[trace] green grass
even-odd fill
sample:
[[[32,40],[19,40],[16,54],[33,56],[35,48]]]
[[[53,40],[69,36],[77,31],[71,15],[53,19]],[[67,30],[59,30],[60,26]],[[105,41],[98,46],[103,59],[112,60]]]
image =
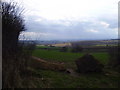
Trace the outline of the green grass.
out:
[[[51,51],[45,50],[37,49],[33,52],[33,56],[40,57],[38,58],[44,59],[48,61],[57,62],[64,62],[66,67],[69,68],[71,68],[75,70],[77,69],[75,62],[75,60],[79,58],[85,54],[86,53],[79,53],[65,52],[61,52],[54,50],[49,50]],[[98,52],[100,53],[97,52],[95,53],[91,53],[94,54],[92,55],[96,57],[95,58],[99,60],[102,64],[107,64],[108,62],[108,54],[104,52]]]
[[[69,62],[74,60],[72,59],[76,59],[82,55],[84,54],[76,53],[64,52],[54,51],[40,50],[35,50],[33,54],[33,55],[47,60],[51,60],[54,61],[52,60],[56,61],[60,61]]]
[[[120,78],[118,77],[120,74],[118,75],[117,73],[114,77],[110,75],[108,76],[107,76],[103,74],[96,74],[98,73],[90,74],[78,74],[80,75],[76,77],[74,76],[69,75],[71,74],[67,74],[62,72],[58,72],[47,70],[36,70],[36,72],[39,72],[42,77],[42,81],[41,80],[41,78],[37,78],[40,79],[40,80],[37,81],[37,87],[39,88],[43,87],[46,88],[50,87],[48,88],[114,88],[118,87],[118,80],[120,80]]]
[[[46,60],[52,61],[67,62],[74,62],[74,59],[75,61],[78,57],[79,58],[85,54],[86,53],[79,53],[65,52],[53,51],[41,50],[37,49],[33,52],[33,56],[39,57]],[[95,56],[96,59],[100,60],[101,63],[106,64],[107,64],[108,60],[108,54],[105,52],[95,52],[97,53],[92,53],[94,57]]]
[[[110,70],[109,68],[104,68],[104,73],[100,73],[84,74],[80,74],[77,76],[73,76],[64,72],[59,72],[47,70],[34,70],[37,74],[39,73],[42,77],[42,81],[41,78],[37,78],[37,80],[33,82],[36,83],[37,87],[39,88],[43,87],[41,88],[114,88],[118,87],[118,83],[120,80],[120,74],[115,72],[114,70]],[[71,69],[76,70],[75,60],[78,58],[79,58],[85,54],[86,53],[79,53],[65,52],[61,52],[54,50],[47,51],[49,50],[47,50],[37,49],[33,52],[33,56],[35,56],[49,61],[58,62],[64,62],[67,68],[73,68]],[[106,52],[94,52],[91,54],[103,64],[106,65],[108,63],[109,57],[108,53]]]
[[[97,59],[103,64],[107,64],[109,60],[109,56],[107,52],[100,52],[98,53],[93,53],[93,56]]]

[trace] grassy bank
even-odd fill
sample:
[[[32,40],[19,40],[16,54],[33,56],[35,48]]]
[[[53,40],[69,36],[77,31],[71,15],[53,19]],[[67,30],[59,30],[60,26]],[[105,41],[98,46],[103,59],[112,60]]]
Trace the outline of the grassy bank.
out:
[[[107,74],[99,74],[95,73],[91,74],[80,74],[77,76],[72,76],[69,74],[67,74],[63,72],[58,72],[47,70],[32,70],[36,73],[41,76],[42,76],[41,78],[37,77],[34,78],[34,81],[33,81],[37,88],[115,88],[119,87],[118,84],[120,80],[119,76],[120,74],[113,72],[115,71],[110,72]]]

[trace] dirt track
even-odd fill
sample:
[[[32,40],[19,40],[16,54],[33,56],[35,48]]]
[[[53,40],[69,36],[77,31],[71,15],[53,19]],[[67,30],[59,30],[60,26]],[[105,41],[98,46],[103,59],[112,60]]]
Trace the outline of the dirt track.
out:
[[[74,70],[70,68],[66,68],[64,64],[57,63],[51,62],[49,62],[40,58],[33,56],[32,55],[32,59],[38,61],[34,63],[36,63],[39,64],[34,66],[40,66],[37,68],[40,68],[48,70],[62,71],[64,71],[66,73],[71,75],[72,76],[78,76],[78,73],[74,71]]]

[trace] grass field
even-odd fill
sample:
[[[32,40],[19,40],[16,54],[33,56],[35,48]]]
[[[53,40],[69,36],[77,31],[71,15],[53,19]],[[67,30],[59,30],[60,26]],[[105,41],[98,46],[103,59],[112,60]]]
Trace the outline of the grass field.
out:
[[[85,52],[81,53],[77,53],[67,52],[51,51],[45,50],[40,50],[38,49],[33,52],[33,56],[39,57],[46,60],[52,61],[67,62],[72,62],[78,58],[79,58],[85,54]],[[109,56],[108,57],[108,53],[104,52],[96,52],[94,53],[93,51],[92,55],[95,56],[96,59],[100,60],[101,63],[106,64],[107,64]]]
[[[115,71],[105,67],[104,69],[104,73],[100,73],[82,74],[78,74],[78,76],[71,76],[71,75],[64,72],[60,72],[48,70],[39,70],[33,69],[33,73],[34,72],[42,76],[42,78],[36,77],[36,80],[34,82],[37,86],[35,87],[42,88],[114,88],[119,87],[118,84],[120,80],[120,74],[116,72]],[[34,49],[33,56],[35,56],[41,58],[48,61],[55,62],[63,62],[67,68],[73,68],[71,69],[75,70],[77,69],[75,64],[75,60],[78,58],[79,58],[85,54],[85,52],[81,53],[63,52],[61,52],[57,50],[52,50],[36,49],[35,51]],[[97,59],[103,64],[104,64],[106,67],[109,60],[109,56],[107,52],[92,52],[92,55]]]

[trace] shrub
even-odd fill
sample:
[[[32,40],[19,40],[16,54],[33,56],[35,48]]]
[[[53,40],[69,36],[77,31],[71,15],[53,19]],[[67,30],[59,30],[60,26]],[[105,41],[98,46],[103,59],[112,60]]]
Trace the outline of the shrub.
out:
[[[20,32],[25,30],[24,20],[23,19],[21,15],[22,14],[22,10],[20,10],[20,9],[17,5],[17,4],[13,2],[8,2],[10,3],[6,2],[2,2],[2,11],[3,9],[2,16],[2,49],[3,57],[4,59],[7,55],[11,55],[10,56],[17,52],[18,50],[17,51],[18,45],[18,39]]]
[[[63,52],[67,52],[68,51],[68,47],[65,46],[61,48],[60,51]]]
[[[116,46],[112,47],[109,47],[108,54],[109,52],[109,61],[108,65],[113,68],[116,68],[117,70],[120,69],[120,58],[119,60],[120,52],[120,46]]]
[[[101,72],[103,67],[103,65],[91,55],[89,54],[85,54],[84,56],[80,58],[75,61],[78,69],[78,72],[83,73],[96,72]]]
[[[3,71],[2,75],[3,77],[3,83],[2,81],[3,88],[8,88],[21,87],[20,72],[25,68],[25,64],[26,60],[25,56],[27,57],[25,53],[24,53],[22,48],[20,47],[18,47],[18,39],[20,32],[25,30],[24,20],[23,19],[21,15],[22,13],[22,9],[21,11],[19,7],[18,7],[16,3],[12,2],[2,2],[4,1],[1,2],[2,8],[2,12],[3,10],[2,15],[2,59],[3,63],[2,67]]]
[[[83,48],[81,46],[77,45],[76,46],[72,46],[72,50],[70,51],[75,52],[82,52],[83,50]]]

